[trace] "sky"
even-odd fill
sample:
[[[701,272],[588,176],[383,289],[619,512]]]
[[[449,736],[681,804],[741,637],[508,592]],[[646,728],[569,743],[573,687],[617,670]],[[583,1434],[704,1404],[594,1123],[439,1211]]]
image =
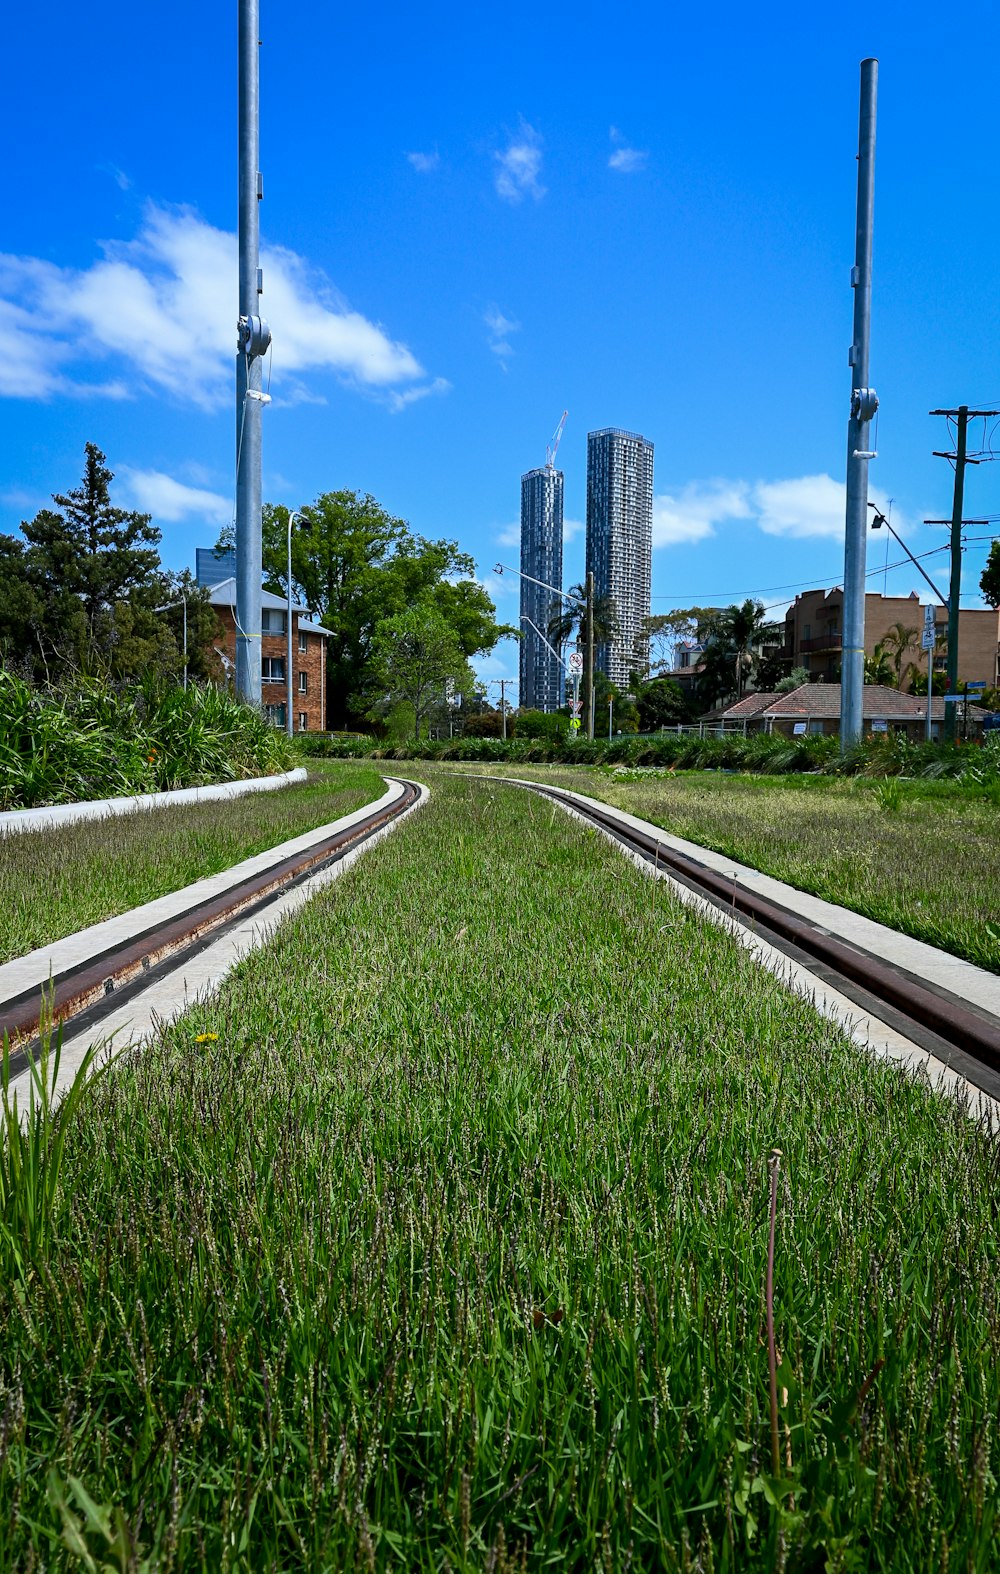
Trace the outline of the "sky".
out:
[[[497,561],[517,567],[520,474],[540,463],[564,408],[569,414],[557,462],[566,474],[566,584],[582,578],[587,431],[613,424],[655,442],[653,611],[758,597],[779,615],[797,590],[841,581],[860,59],[879,57],[871,378],[881,400],[870,492],[917,555],[945,546],[946,530],[921,521],[951,515],[952,467],[932,452],[954,444],[935,407],[1000,407],[996,272],[1000,241],[994,114],[1000,8],[973,0],[953,19],[930,3],[635,5],[630,8],[382,4],[379,8],[261,1],[262,310],[274,333],[264,425],[264,499],[298,506],[339,487],[368,492],[425,536],[454,538],[473,556],[503,619],[517,621],[517,579],[492,573]],[[95,0],[85,9],[54,0],[46,7],[15,7],[5,27],[5,111],[14,133],[0,238],[0,529],[9,531],[80,477],[86,440],[102,446],[116,475],[115,501],[153,513],[167,567],[187,566],[233,516],[236,281],[236,5],[176,0],[168,12]],[[978,580],[1000,512],[1000,474],[987,462],[967,471],[965,516],[995,520],[967,530],[962,605],[979,606]],[[869,588],[925,596],[922,580],[883,531],[869,540]],[[516,648],[509,642],[476,664],[484,677],[516,674]],[[940,549],[923,563],[946,591],[948,554]],[[971,428],[970,451],[988,448],[992,422]]]

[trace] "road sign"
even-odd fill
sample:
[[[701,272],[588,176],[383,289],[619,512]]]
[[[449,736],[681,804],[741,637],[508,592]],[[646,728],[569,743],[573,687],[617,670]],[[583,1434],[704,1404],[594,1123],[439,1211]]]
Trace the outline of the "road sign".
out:
[[[935,626],[936,622],[936,610],[933,604],[927,604],[924,609],[924,619],[925,625]]]
[[[936,632],[934,624],[925,624],[922,636],[921,642],[923,650],[934,650],[936,643]]]
[[[964,694],[946,694],[943,698],[945,704],[950,703],[962,703],[965,698]]]
[[[573,699],[570,703],[571,714],[576,717],[580,717],[582,710],[582,702],[578,699]]]
[[[578,731],[581,727],[581,721],[579,717],[575,717],[570,720],[570,727],[571,731]]]
[[[984,692],[986,685],[984,680],[969,681],[965,686],[968,692],[971,694]]]
[[[577,676],[582,674],[584,665],[583,654],[578,651],[573,651],[569,654],[567,666],[570,676]]]
[[[888,732],[887,720],[883,719],[873,719],[871,724],[873,732]]]

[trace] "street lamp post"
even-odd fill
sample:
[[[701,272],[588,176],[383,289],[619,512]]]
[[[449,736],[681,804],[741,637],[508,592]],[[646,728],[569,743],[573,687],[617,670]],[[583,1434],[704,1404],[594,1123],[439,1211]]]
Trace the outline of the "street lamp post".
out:
[[[178,606],[183,606],[183,688],[186,693],[188,686],[188,644],[187,621],[187,598],[185,593],[181,590],[179,600],[153,609],[158,613],[174,609]]]
[[[592,572],[586,574],[586,598],[573,596],[547,583],[497,562],[493,571],[500,576],[506,571],[550,591],[564,601],[583,609],[586,628],[584,688],[587,711],[587,732],[590,739],[594,738],[594,640],[593,617],[594,584]]]

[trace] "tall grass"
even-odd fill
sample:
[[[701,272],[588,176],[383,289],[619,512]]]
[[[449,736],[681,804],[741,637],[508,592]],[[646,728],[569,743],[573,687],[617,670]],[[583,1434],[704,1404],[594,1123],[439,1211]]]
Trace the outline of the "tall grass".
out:
[[[0,837],[0,963],[220,871],[281,842],[336,819],[382,795],[384,783],[374,766],[364,763],[338,762],[313,771],[306,782],[244,800],[185,804]]]
[[[26,1283],[0,1281],[0,1566],[209,1570],[748,1570],[990,1570],[1000,1561],[995,1482],[1000,1474],[1000,1309],[996,1273],[997,1147],[959,1109],[864,1054],[734,944],[551,805],[498,785],[437,781],[431,803],[243,964],[214,1002],[189,1013],[149,1051],[103,1076],[66,1136],[58,1206],[43,1256]]]
[[[215,688],[172,689],[151,683],[113,687],[83,681],[63,692],[34,690],[10,671],[0,669],[0,810],[146,792],[273,773],[289,767],[294,751],[286,735],[269,726],[262,714]]]

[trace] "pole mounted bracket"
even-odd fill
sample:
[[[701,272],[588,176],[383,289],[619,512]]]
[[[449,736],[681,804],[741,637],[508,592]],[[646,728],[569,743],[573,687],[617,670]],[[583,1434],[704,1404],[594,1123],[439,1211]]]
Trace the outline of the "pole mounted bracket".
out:
[[[238,348],[248,359],[263,356],[271,343],[271,331],[266,321],[257,315],[241,316],[238,320]]]
[[[862,423],[868,423],[873,419],[879,407],[879,401],[876,391],[872,388],[859,388],[852,391],[851,402],[851,415],[853,419]]]

